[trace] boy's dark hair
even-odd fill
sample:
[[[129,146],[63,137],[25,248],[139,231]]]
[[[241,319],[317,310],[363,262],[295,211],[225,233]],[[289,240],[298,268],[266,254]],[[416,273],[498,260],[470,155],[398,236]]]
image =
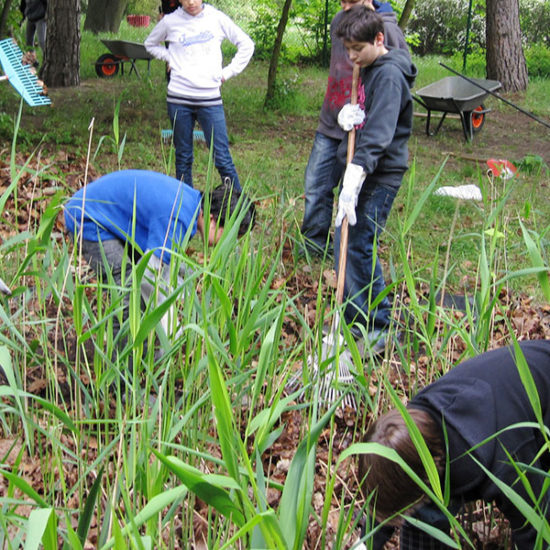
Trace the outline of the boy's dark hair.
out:
[[[244,214],[240,223],[238,232],[239,236],[243,235],[250,229],[252,229],[255,223],[255,205],[243,192],[236,189],[229,183],[224,183],[213,189],[209,194],[209,211],[219,226],[225,226],[226,220],[230,218],[238,207],[240,213],[245,210]],[[203,211],[205,198],[203,194],[202,201]]]
[[[361,490],[365,499],[376,490],[375,507],[376,516],[380,520],[386,519],[421,500],[424,494],[418,486],[398,464],[376,454],[362,454],[359,459],[359,481]],[[427,476],[420,457],[410,435],[404,419],[398,410],[394,409],[380,417],[369,429],[365,437],[365,442],[376,442],[395,450],[420,478],[426,481]],[[407,410],[420,431],[435,461],[437,467],[441,471],[444,455],[442,441],[441,430],[430,414],[422,410],[412,408]]]
[[[336,30],[336,36],[343,41],[354,42],[367,42],[373,44],[378,33],[384,34],[384,26],[383,19],[371,9],[361,4],[357,4],[344,13]]]

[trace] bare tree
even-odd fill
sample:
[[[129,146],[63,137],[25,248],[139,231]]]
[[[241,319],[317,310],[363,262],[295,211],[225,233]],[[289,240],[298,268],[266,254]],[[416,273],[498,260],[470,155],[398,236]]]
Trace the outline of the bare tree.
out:
[[[7,34],[7,21],[11,6],[13,0],[6,0],[0,14],[0,38],[5,38]]]
[[[267,90],[263,108],[268,108],[273,101],[275,96],[276,84],[276,76],[278,65],[278,61],[282,45],[283,37],[289,17],[290,8],[293,0],[285,0],[278,26],[268,72]]]
[[[399,21],[399,27],[404,31],[407,25],[415,5],[416,0],[406,0],[405,4],[402,11]]]
[[[118,32],[120,24],[126,8],[128,4],[128,0],[89,0],[84,29],[96,34],[100,32]]]
[[[80,43],[81,39],[80,26],[80,0],[50,0],[48,4],[47,17],[47,28],[46,45],[43,66],[41,70],[41,77],[49,87],[61,87],[78,86],[80,82]]]
[[[501,81],[504,91],[513,92],[527,89],[528,77],[525,57],[523,51],[519,15],[519,0],[487,0],[486,5],[487,16],[486,35],[486,61],[488,78]]]

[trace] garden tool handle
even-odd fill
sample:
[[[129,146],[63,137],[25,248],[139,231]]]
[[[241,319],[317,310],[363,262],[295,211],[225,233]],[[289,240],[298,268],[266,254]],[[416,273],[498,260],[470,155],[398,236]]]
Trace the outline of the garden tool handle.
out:
[[[337,304],[341,305],[343,301],[344,288],[346,268],[348,243],[348,229],[349,225],[347,216],[345,216],[342,222],[341,228],[338,273],[336,296]],[[351,95],[351,105],[357,104],[358,86],[360,69],[359,65],[354,64],[353,69]],[[348,133],[348,142],[346,162],[346,167],[352,160],[354,155],[355,141],[355,137],[356,131],[354,126]]]

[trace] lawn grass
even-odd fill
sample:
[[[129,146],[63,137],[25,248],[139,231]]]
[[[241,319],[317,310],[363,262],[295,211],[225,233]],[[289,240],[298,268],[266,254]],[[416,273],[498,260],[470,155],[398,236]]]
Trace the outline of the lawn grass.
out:
[[[490,185],[485,172],[473,162],[444,154],[458,150],[462,156],[481,154],[490,137],[482,133],[473,144],[463,144],[461,132],[445,132],[432,141],[421,138],[424,121],[418,118],[410,144],[411,165],[381,240],[381,255],[396,306],[394,331],[401,334],[380,362],[361,356],[354,342],[348,341],[358,373],[354,390],[361,412],[349,422],[323,409],[312,384],[306,358],[320,346],[319,329],[334,311],[332,291],[326,280],[332,265],[285,256],[286,247],[298,241],[303,205],[303,176],[326,84],[326,71],[310,67],[281,67],[281,110],[266,112],[262,109],[268,65],[254,61],[242,74],[224,84],[223,93],[233,154],[243,183],[258,204],[258,228],[239,242],[229,231],[213,250],[191,241],[189,255],[175,254],[174,259],[193,268],[193,275],[172,294],[183,336],[169,339],[156,327],[154,302],[143,314],[135,307],[124,331],[129,343],[121,349],[112,338],[112,316],[120,314],[120,289],[96,281],[79,262],[76,252],[54,223],[63,200],[78,184],[71,173],[58,171],[66,156],[85,160],[91,135],[90,157],[95,174],[120,168],[147,168],[174,173],[169,149],[162,144],[159,131],[166,126],[164,63],[152,61],[150,79],[127,75],[110,80],[97,79],[92,63],[104,51],[98,37],[83,33],[81,88],[50,91],[54,107],[45,111],[23,107],[13,156],[10,149],[20,102],[6,83],[0,90],[0,125],[12,188],[3,188],[0,195],[19,215],[8,218],[3,200],[2,278],[14,288],[14,297],[0,303],[0,363],[8,375],[0,404],[0,433],[11,449],[0,462],[7,489],[0,496],[0,544],[15,546],[32,532],[44,532],[53,549],[59,537],[76,549],[82,533],[99,548],[138,546],[173,549],[205,542],[208,547],[314,548],[322,536],[328,547],[350,548],[357,533],[355,516],[362,504],[350,460],[339,462],[342,449],[359,438],[369,419],[392,404],[388,384],[403,399],[451,368],[458,360],[525,335],[512,326],[515,301],[533,294],[537,308],[549,302],[547,249],[550,207],[541,197],[550,177],[545,170],[522,173],[517,180]],[[485,196],[481,204],[432,196],[436,186],[478,183]],[[436,303],[436,292],[468,293],[476,307],[460,314]],[[436,59],[420,59],[417,87],[446,76]],[[537,105],[537,115],[550,118],[550,105],[531,98],[542,98],[549,82],[537,81],[521,99]],[[207,149],[196,144],[196,187],[209,186]],[[59,194],[35,197],[28,182],[34,176]],[[286,381],[298,372],[302,396],[285,394]],[[122,25],[120,36],[141,42],[146,31]],[[127,380],[127,400],[111,388],[122,376]],[[42,213],[23,224],[23,214],[34,209]],[[36,474],[31,487],[26,481],[29,468]],[[141,360],[142,345],[147,340],[149,353]],[[128,358],[133,357],[134,372],[128,372]],[[127,290],[139,302],[137,287]],[[83,164],[74,169],[80,179]]]

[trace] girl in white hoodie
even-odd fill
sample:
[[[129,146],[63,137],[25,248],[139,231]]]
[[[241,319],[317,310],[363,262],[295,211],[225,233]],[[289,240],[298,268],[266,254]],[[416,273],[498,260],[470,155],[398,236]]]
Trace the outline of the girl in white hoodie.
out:
[[[250,37],[225,14],[200,0],[180,0],[181,7],[161,19],[145,41],[146,50],[156,58],[166,61],[170,67],[170,77],[167,94],[168,113],[172,124],[175,150],[176,178],[192,186],[193,142],[193,130],[197,120],[204,133],[206,142],[213,145],[215,165],[223,181],[230,180],[237,190],[242,188],[230,152],[220,87],[223,82],[241,72],[247,65],[253,53],[254,45]],[[228,66],[222,67],[221,43],[225,38],[237,46],[237,52]],[[163,44],[168,41],[168,48]]]

